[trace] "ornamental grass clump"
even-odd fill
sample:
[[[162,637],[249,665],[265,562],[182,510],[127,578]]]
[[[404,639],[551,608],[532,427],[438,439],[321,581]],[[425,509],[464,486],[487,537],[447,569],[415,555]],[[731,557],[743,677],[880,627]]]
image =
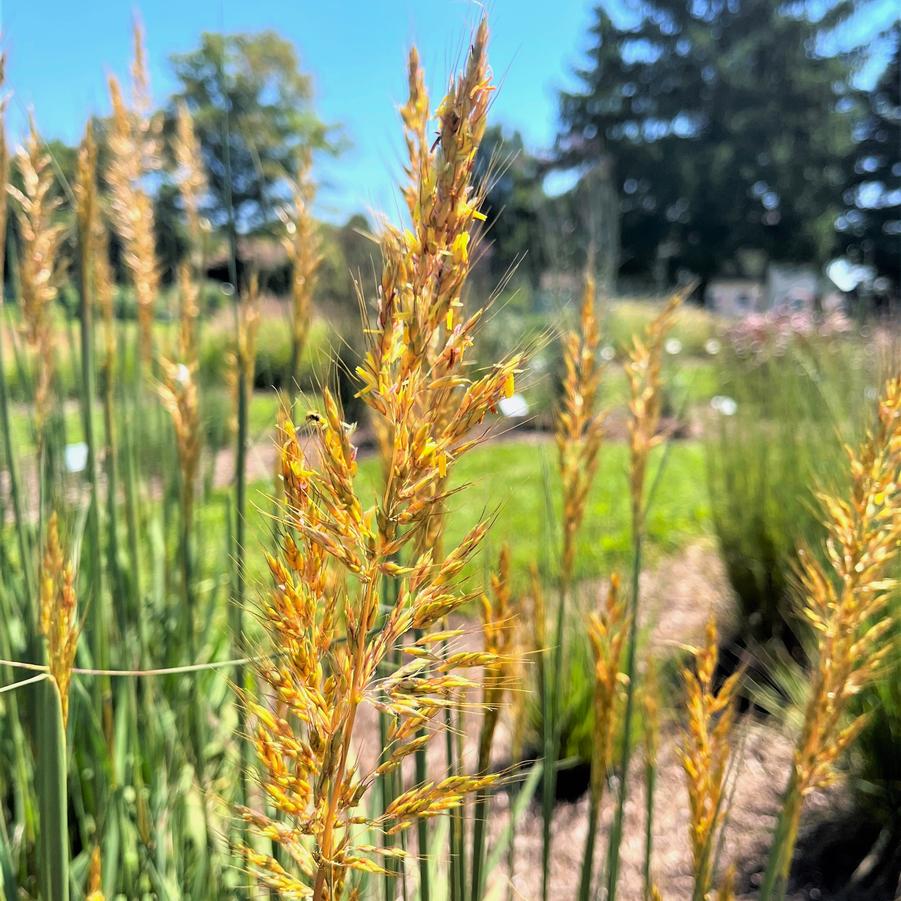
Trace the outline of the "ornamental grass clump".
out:
[[[420,186],[411,230],[385,226],[381,239],[383,270],[369,349],[359,369],[361,398],[387,425],[391,443],[387,479],[373,505],[357,493],[354,436],[329,389],[323,392],[323,413],[311,414],[301,428],[312,446],[305,449],[294,422],[283,420],[280,453],[283,482],[280,549],[268,558],[274,586],[263,604],[263,618],[278,655],[259,664],[260,682],[272,694],[245,692],[251,735],[261,764],[260,785],[276,814],[242,808],[248,827],[281,847],[279,858],[245,846],[245,860],[260,883],[282,893],[336,899],[357,873],[392,873],[387,859],[405,857],[403,847],[388,846],[383,839],[462,805],[467,797],[498,782],[495,774],[455,775],[420,781],[371,814],[364,812],[367,796],[381,774],[393,771],[444,728],[443,712],[481,684],[467,669],[492,665],[492,654],[460,652],[436,626],[478,594],[460,584],[461,573],[487,533],[488,522],[479,522],[446,554],[421,539],[446,493],[438,487],[463,453],[479,443],[477,429],[501,398],[511,395],[520,356],[514,355],[482,374],[469,373],[464,359],[482,310],[464,317],[461,295],[469,265],[469,234],[478,213],[470,178],[492,88],[486,58],[487,24],[480,24],[465,66],[437,112],[441,136],[432,149],[423,145],[417,176]],[[382,760],[366,763],[355,751],[360,706],[369,705],[388,719]],[[394,604],[384,605],[385,576],[394,581]]]
[[[892,664],[894,618],[889,604],[898,584],[889,575],[901,545],[901,376],[887,380],[877,406],[876,423],[857,450],[847,449],[851,480],[849,500],[825,492],[819,495],[826,532],[826,566],[807,548],[799,552],[799,576],[803,599],[803,613],[816,635],[812,681],[803,722],[761,892],[762,899],[784,898],[804,800],[812,792],[831,783],[835,777],[834,765],[867,723],[863,715],[848,720],[852,699]]]

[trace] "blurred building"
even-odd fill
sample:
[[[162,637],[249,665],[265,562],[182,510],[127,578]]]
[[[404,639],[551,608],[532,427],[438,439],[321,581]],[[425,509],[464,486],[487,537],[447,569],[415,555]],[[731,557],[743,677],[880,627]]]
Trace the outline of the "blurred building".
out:
[[[812,264],[774,264],[767,265],[763,279],[722,278],[709,280],[704,301],[711,310],[725,316],[738,318],[757,313],[775,312],[782,313],[814,313],[839,311],[846,307],[847,296],[828,275]]]
[[[737,318],[754,313],[764,312],[765,306],[765,284],[760,280],[730,278],[732,279],[713,279],[708,283],[705,302],[710,309],[722,315]]]

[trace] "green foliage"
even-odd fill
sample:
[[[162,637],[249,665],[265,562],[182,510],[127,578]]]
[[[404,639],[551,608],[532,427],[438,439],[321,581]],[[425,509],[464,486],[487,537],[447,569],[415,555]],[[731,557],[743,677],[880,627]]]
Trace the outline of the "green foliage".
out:
[[[479,261],[474,274],[477,285],[486,280],[490,285],[498,285],[513,269],[515,280],[537,284],[540,275],[548,263],[545,233],[542,220],[542,209],[545,199],[541,184],[541,172],[539,160],[527,151],[518,131],[508,136],[500,125],[487,128],[479,147],[475,161],[474,182],[487,188],[481,208],[486,217],[485,225],[486,241],[484,255]]]
[[[46,677],[37,687],[37,723],[36,728],[38,755],[37,760],[36,785],[40,818],[40,876],[41,896],[49,901],[69,901],[69,865],[70,859],[68,821],[67,762],[65,730],[60,696],[55,680]]]
[[[281,389],[288,387],[285,383],[291,357],[290,332],[285,322],[276,316],[264,318],[260,324],[257,337],[257,351],[254,375],[254,387],[261,390]],[[305,392],[318,393],[327,372],[332,350],[329,345],[329,326],[319,319],[313,323],[308,341],[301,358],[300,371],[300,389]],[[230,355],[235,351],[234,335],[230,332],[216,326],[203,334],[199,355],[199,368],[202,382],[212,385],[225,385]]]
[[[572,617],[565,627],[567,636],[565,640],[567,651],[560,674],[550,673],[550,690],[558,699],[560,713],[559,730],[558,760],[588,764],[591,760],[592,755],[594,720],[594,682],[593,677],[594,667],[590,647],[587,639],[584,622],[578,616]],[[529,738],[537,746],[543,731],[542,710],[538,703],[529,703]],[[533,697],[537,698],[537,687],[533,686]]]
[[[231,203],[238,229],[244,231],[268,221],[275,201],[284,196],[285,179],[294,172],[298,147],[309,146],[319,149],[332,147],[329,128],[313,112],[311,79],[300,70],[296,52],[292,44],[271,30],[253,34],[227,34],[203,33],[198,49],[172,57],[175,77],[181,85],[172,102],[183,100],[192,114],[208,177],[211,196],[206,212],[215,227],[224,226],[229,220],[228,208]],[[175,107],[170,110],[170,126]]]
[[[861,97],[862,113],[855,129],[855,143],[846,164],[847,179],[844,196],[848,207],[838,221],[839,240],[844,249],[859,260],[875,266],[878,271],[892,280],[896,290],[901,288],[901,230],[901,169],[897,166],[898,149],[901,144],[901,26],[896,22],[891,35],[894,51],[881,76],[872,90]]]
[[[624,299],[612,302],[603,321],[603,328],[606,342],[612,345],[619,357],[623,357],[630,347],[634,336],[643,333],[652,320],[660,313],[661,306],[657,302]],[[709,356],[707,345],[711,339],[718,339],[722,326],[713,315],[698,306],[684,305],[680,311],[679,316],[669,334],[671,339],[679,343],[679,355],[705,357]]]

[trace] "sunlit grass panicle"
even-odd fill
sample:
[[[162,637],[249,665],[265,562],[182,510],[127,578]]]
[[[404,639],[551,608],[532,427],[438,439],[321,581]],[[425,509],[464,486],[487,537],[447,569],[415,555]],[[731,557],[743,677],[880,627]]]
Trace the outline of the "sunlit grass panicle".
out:
[[[204,229],[200,211],[201,205],[208,190],[208,181],[204,167],[201,150],[190,111],[184,102],[180,102],[177,107],[176,118],[176,129],[172,147],[177,165],[176,178],[184,209],[191,243],[191,252],[196,266],[201,255]]]
[[[129,272],[134,290],[138,314],[140,352],[145,364],[153,357],[153,309],[159,292],[160,278],[156,256],[153,200],[142,185],[144,177],[159,165],[159,120],[148,116],[147,80],[140,26],[135,22],[135,54],[132,72],[134,100],[132,109],[127,108],[118,80],[112,75],[109,79],[109,88],[113,110],[108,138],[109,160],[106,176],[110,191],[109,213],[113,226],[123,245],[123,261]]]
[[[161,403],[172,419],[176,437],[176,445],[181,473],[182,504],[189,521],[194,504],[201,447],[201,429],[197,371],[198,367],[196,333],[196,321],[198,313],[198,290],[188,271],[187,264],[182,264],[179,275],[180,301],[180,322],[177,360],[159,358],[162,377],[158,390]]]
[[[645,476],[650,451],[664,439],[658,432],[662,410],[662,361],[664,342],[684,298],[684,293],[677,293],[671,297],[659,315],[650,323],[644,338],[635,337],[625,367],[630,392],[629,407],[630,487],[633,521],[637,530],[643,525]]]
[[[484,651],[492,659],[483,667],[482,688],[483,722],[480,734],[478,758],[478,772],[485,772],[490,762],[491,746],[505,696],[513,686],[514,646],[518,624],[512,605],[512,592],[510,582],[510,550],[508,545],[504,544],[499,555],[497,570],[491,576],[491,597],[482,595]]]
[[[564,356],[565,374],[562,392],[562,406],[557,417],[556,438],[563,491],[563,549],[561,567],[564,587],[571,581],[576,549],[576,537],[583,518],[588,495],[596,472],[603,431],[604,417],[595,409],[601,374],[597,358],[600,336],[596,313],[595,281],[591,272],[585,272],[579,326],[567,333],[564,339]]]
[[[608,593],[602,610],[590,612],[586,618],[587,633],[593,658],[593,717],[589,817],[588,831],[582,865],[579,898],[590,899],[593,878],[595,841],[608,770],[612,759],[613,743],[621,717],[620,707],[623,693],[624,677],[622,670],[624,651],[629,632],[629,616],[626,601],[621,595],[619,575],[615,573],[611,576]]]
[[[48,522],[40,575],[40,630],[46,641],[49,672],[58,687],[64,725],[68,721],[69,701],[69,690],[80,628],[78,623],[75,588],[75,572],[72,562],[66,557],[60,538],[57,513],[53,513]]]
[[[718,838],[728,813],[728,801],[726,792],[736,715],[736,693],[742,672],[737,670],[718,689],[714,687],[718,658],[716,621],[711,617],[706,627],[705,644],[695,652],[694,668],[685,667],[682,674],[686,689],[688,727],[679,752],[688,790],[690,835],[695,884],[694,897],[703,901],[713,888],[715,876],[713,869]]]
[[[308,147],[298,153],[297,171],[292,184],[292,197],[291,208],[282,212],[285,232],[281,240],[291,266],[291,360],[289,376],[291,391],[296,388],[301,353],[307,341],[313,312],[313,300],[317,275],[322,259],[318,228],[312,214],[312,206],[315,195],[315,186],[311,177],[312,155]]]
[[[784,892],[805,796],[834,780],[834,765],[865,725],[864,716],[845,722],[852,698],[891,663],[893,618],[888,604],[898,584],[889,574],[901,544],[901,375],[888,379],[878,400],[876,422],[857,451],[847,448],[851,479],[849,499],[823,492],[819,496],[824,516],[828,569],[806,548],[798,552],[804,614],[815,630],[816,646],[812,683],[802,728],[794,754],[792,770],[764,884],[764,899],[779,885]]]
[[[360,370],[363,400],[387,422],[391,437],[390,463],[381,495],[365,509],[357,493],[354,436],[329,390],[323,392],[323,411],[309,414],[303,427],[313,447],[308,455],[293,424],[285,417],[280,428],[284,503],[280,554],[269,558],[274,587],[264,607],[264,621],[281,655],[260,667],[260,678],[291,718],[273,710],[265,697],[246,697],[265,793],[279,815],[274,819],[256,810],[242,812],[250,827],[281,845],[296,871],[268,856],[247,854],[263,885],[290,879],[320,899],[337,898],[349,872],[385,873],[384,860],[403,853],[402,849],[360,843],[357,826],[390,835],[463,804],[467,795],[493,786],[498,777],[455,775],[439,781],[426,780],[397,795],[371,820],[361,813],[363,801],[378,778],[418,752],[445,726],[441,714],[480,684],[462,671],[493,662],[481,654],[454,652],[453,643],[431,642],[428,631],[474,597],[459,581],[489,527],[481,521],[447,554],[420,542],[442,499],[441,484],[458,458],[476,443],[471,433],[512,389],[519,357],[514,356],[475,379],[465,378],[460,361],[479,315],[459,323],[455,317],[468,264],[468,227],[476,217],[469,181],[490,91],[485,51],[487,28],[481,25],[463,75],[454,84],[438,116],[444,127],[440,147],[423,167],[423,207],[415,216],[414,233],[387,228],[383,244],[385,270],[370,351]],[[370,704],[386,718],[387,745],[371,770],[364,769],[353,748],[360,704]],[[393,578],[397,590],[394,605],[382,611],[383,575]],[[388,661],[406,659],[398,668]]]
[[[22,320],[27,347],[32,357],[34,373],[34,405],[39,434],[49,411],[50,397],[56,354],[51,308],[57,297],[63,269],[60,251],[66,228],[57,215],[63,199],[55,192],[51,158],[44,148],[32,118],[27,139],[16,155],[17,165],[23,184],[22,191],[10,184],[7,189],[16,204],[21,246],[19,257],[19,277],[21,289]]]

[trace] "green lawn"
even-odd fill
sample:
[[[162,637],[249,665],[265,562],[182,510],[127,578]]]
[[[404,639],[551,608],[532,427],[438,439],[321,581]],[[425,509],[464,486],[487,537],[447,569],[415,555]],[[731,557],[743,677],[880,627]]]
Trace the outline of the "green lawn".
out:
[[[553,443],[511,439],[482,446],[464,457],[456,468],[451,486],[469,485],[449,499],[448,543],[458,541],[481,516],[497,515],[485,547],[493,558],[503,541],[510,543],[515,582],[523,587],[531,561],[535,559],[547,577],[556,570],[560,486]],[[660,480],[648,520],[648,553],[650,562],[681,548],[694,539],[710,532],[710,520],[703,449],[699,442],[673,442],[666,457],[666,470]],[[577,578],[589,578],[607,574],[613,567],[624,568],[630,559],[630,535],[626,445],[620,443],[604,445],[596,485],[591,494],[578,555]],[[262,576],[262,546],[268,546],[271,522],[268,517],[271,482],[259,482],[251,488],[250,499],[266,512],[252,512],[248,554],[251,574]],[[365,506],[376,498],[379,470],[377,461],[370,457],[362,462],[359,475],[360,493]],[[664,453],[660,449],[654,455],[650,476],[652,480]]]

